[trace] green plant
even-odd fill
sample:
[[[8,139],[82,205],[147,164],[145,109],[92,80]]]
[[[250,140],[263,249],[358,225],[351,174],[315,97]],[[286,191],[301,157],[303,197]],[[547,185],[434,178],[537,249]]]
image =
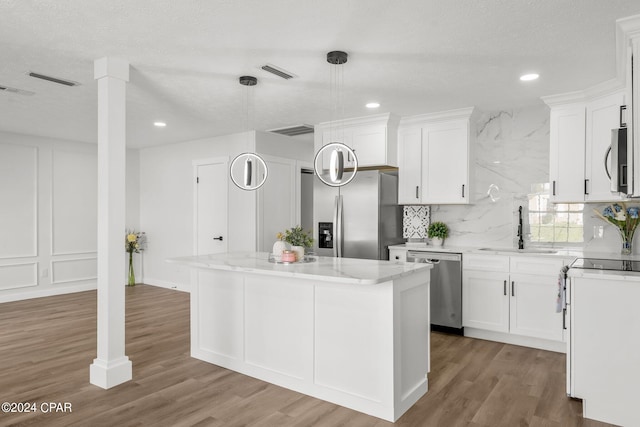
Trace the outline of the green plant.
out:
[[[302,246],[308,248],[312,247],[313,239],[310,232],[304,231],[301,226],[296,226],[284,231],[284,233],[280,232],[277,234],[277,238],[290,244],[294,246]]]
[[[441,222],[432,222],[427,229],[427,233],[429,238],[439,238],[443,239],[447,237],[449,229],[445,223]]]

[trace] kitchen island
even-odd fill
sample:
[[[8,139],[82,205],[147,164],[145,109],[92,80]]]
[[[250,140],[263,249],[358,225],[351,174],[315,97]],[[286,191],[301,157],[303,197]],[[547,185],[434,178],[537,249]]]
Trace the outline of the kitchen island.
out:
[[[191,295],[191,356],[295,391],[394,422],[427,392],[429,364],[429,299],[430,265],[344,258],[314,257],[307,263],[279,264],[269,262],[267,253],[244,252],[174,258],[167,261],[193,267]]]

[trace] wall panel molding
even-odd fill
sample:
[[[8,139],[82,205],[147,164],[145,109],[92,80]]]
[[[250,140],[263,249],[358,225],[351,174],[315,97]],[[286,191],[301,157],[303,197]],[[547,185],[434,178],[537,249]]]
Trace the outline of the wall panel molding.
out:
[[[51,262],[51,283],[55,285],[65,283],[93,280],[97,280],[97,256],[95,257],[87,257],[71,259],[53,260]],[[125,278],[123,278],[123,287],[125,282]]]
[[[50,227],[50,234],[51,256],[95,253],[97,249],[97,153],[77,152],[55,149],[52,152],[51,182],[50,189],[51,198]]]
[[[38,257],[38,187],[39,153],[37,147],[0,143],[0,198],[2,202],[0,206],[0,217],[4,219],[0,223],[0,241],[11,242],[7,245],[0,246],[0,259],[9,259],[33,257]]]
[[[17,263],[0,265],[0,290],[5,290],[39,286],[38,285],[38,262],[28,262],[24,263]]]

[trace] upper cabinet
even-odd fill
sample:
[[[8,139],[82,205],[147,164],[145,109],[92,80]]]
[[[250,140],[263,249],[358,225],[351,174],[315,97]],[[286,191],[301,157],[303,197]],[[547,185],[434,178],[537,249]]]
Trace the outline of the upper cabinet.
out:
[[[623,91],[619,91],[590,101],[586,106],[586,146],[585,169],[585,201],[592,202],[615,200],[620,200],[622,196],[618,193],[612,193],[610,177],[611,161],[609,148],[611,144],[612,130],[620,127],[620,109],[624,102],[625,96]]]
[[[611,161],[609,148],[611,144],[611,130],[620,127],[620,108],[624,105],[625,93],[615,82],[609,82],[589,91],[547,97],[543,99],[550,107],[550,169],[549,176],[551,187],[551,201],[558,203],[573,203],[618,201],[627,196],[611,191],[610,177]]]
[[[472,140],[475,135],[474,123],[472,117],[473,107],[439,113],[421,115],[402,119],[399,132],[398,156],[399,176],[399,204],[467,204],[471,202],[470,178],[472,174],[473,157],[472,152]]]
[[[395,116],[387,113],[373,116],[322,123],[315,126],[315,139],[314,143],[316,152],[323,146],[333,142],[340,142],[352,148],[358,158],[358,167],[397,166],[397,132],[399,119]],[[353,160],[349,155],[345,159],[345,167],[353,167]],[[323,158],[323,167],[328,167],[329,158]]]
[[[627,138],[627,153],[632,153],[627,159],[627,174],[628,192],[631,197],[640,197],[640,159],[640,151],[636,148],[640,146],[640,132],[635,131],[640,128],[640,14],[626,18],[616,20],[616,52],[618,81],[624,83],[627,106],[626,120],[628,129],[627,134],[632,136]]]

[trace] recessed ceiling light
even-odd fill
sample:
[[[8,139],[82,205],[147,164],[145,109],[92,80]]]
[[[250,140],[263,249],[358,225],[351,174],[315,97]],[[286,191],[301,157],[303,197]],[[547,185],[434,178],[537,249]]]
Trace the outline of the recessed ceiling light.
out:
[[[365,105],[366,107],[372,109],[380,107],[380,104],[376,102],[370,102]]]
[[[166,123],[164,122],[156,121],[155,123],[154,121],[154,126],[159,127],[166,127]]]
[[[530,81],[535,80],[539,78],[539,75],[535,73],[531,73],[529,74],[525,74],[520,77],[520,80],[523,81]]]

